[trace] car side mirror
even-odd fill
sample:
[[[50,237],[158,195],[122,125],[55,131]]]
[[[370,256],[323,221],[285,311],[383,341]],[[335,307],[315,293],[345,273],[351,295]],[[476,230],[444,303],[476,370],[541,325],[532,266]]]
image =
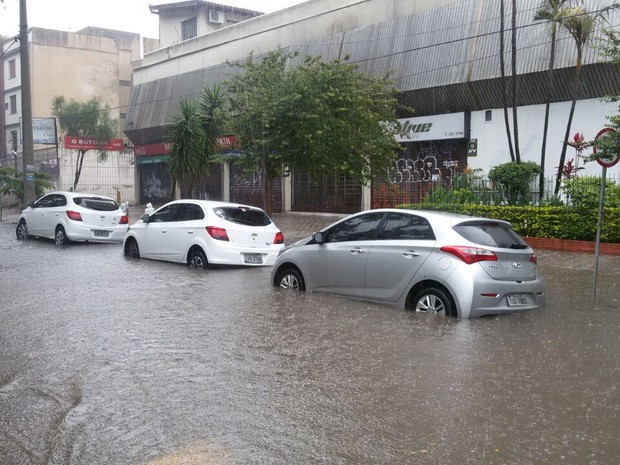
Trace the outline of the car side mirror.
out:
[[[35,208],[35,203],[31,201],[32,202],[28,202],[27,205],[27,207],[34,208]]]
[[[312,236],[315,243],[320,244],[324,243],[325,238],[323,232],[319,231],[320,232],[315,232]]]
[[[150,215],[148,213],[144,213],[141,217],[141,220],[145,223],[149,223],[150,221]]]

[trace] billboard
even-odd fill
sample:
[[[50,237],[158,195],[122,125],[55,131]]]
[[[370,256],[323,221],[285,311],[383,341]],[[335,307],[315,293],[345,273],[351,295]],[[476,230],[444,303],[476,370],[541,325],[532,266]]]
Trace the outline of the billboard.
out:
[[[38,144],[57,145],[56,130],[56,122],[55,118],[49,117],[38,117],[32,118],[33,136],[33,143]]]

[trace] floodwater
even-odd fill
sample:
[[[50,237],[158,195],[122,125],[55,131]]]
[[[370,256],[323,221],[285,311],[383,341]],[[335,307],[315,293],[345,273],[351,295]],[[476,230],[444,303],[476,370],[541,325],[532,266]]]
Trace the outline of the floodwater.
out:
[[[620,455],[620,337],[620,271],[617,259],[602,257],[596,302],[592,300],[592,257],[541,253],[541,268],[547,282],[547,306],[542,310],[472,321],[421,316],[403,310],[319,294],[283,292],[269,286],[269,268],[192,270],[180,265],[123,258],[120,245],[73,245],[62,248],[43,240],[17,242],[13,224],[0,223],[0,464],[401,464],[618,464]]]

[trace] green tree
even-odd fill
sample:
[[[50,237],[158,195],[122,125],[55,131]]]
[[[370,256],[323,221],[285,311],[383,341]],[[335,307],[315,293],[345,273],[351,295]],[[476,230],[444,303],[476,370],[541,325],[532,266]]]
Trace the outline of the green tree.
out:
[[[506,163],[493,167],[489,172],[488,178],[492,181],[502,200],[511,205],[527,204],[529,200],[529,187],[533,177],[541,173],[540,166],[533,162],[528,161],[519,163],[515,162]]]
[[[208,174],[210,163],[218,150],[217,138],[223,134],[226,120],[225,108],[226,97],[222,87],[217,85],[210,89],[206,86],[202,92],[200,101],[184,100],[180,101],[180,113],[174,117],[171,125],[168,139],[172,144],[169,166],[172,180],[172,188],[173,196],[178,185],[181,189],[181,197],[194,197],[194,185],[202,177]]]
[[[554,85],[554,78],[555,60],[557,43],[558,19],[563,8],[571,0],[542,0],[534,16],[534,21],[547,21],[549,25],[550,45],[549,60],[547,72],[545,115],[544,121],[540,160],[540,165],[542,173],[544,173],[546,154],[546,146],[549,123],[550,109],[551,102]],[[541,175],[539,181],[540,202],[542,204],[545,185],[545,178]]]
[[[561,183],[561,170],[564,165],[576,103],[577,99],[580,97],[582,82],[582,68],[583,52],[585,47],[589,42],[598,24],[605,16],[610,9],[616,7],[616,4],[611,6],[601,9],[596,12],[589,12],[582,6],[561,9],[558,13],[557,20],[561,28],[567,31],[573,39],[577,53],[575,71],[572,88],[572,101],[558,167],[558,173],[553,194],[557,195],[560,189]]]
[[[24,198],[24,192],[23,173],[20,172],[12,168],[0,167],[0,194],[11,194],[17,197],[23,202]],[[45,191],[54,187],[54,185],[46,173],[36,172],[35,175],[35,195],[37,198],[43,195]]]
[[[241,65],[242,73],[232,76],[228,84],[234,115],[231,124],[246,156],[261,169],[264,177],[264,209],[271,214],[272,185],[274,179],[281,175],[283,166],[306,171],[315,179],[329,172],[338,171],[361,183],[367,182],[390,167],[399,148],[394,135],[398,132],[396,111],[397,107],[397,90],[389,76],[371,77],[346,60],[323,61],[318,57],[308,57],[294,67],[291,62],[295,56],[279,49],[268,53],[258,62],[251,54]]]
[[[72,100],[66,101],[64,97],[58,96],[53,99],[52,106],[52,115],[57,118],[60,129],[64,135],[92,139],[99,142],[99,153],[102,158],[106,156],[103,145],[117,134],[117,121],[110,118],[110,109],[108,105],[102,105],[98,99],[93,98],[85,102]],[[73,189],[75,191],[80,178],[85,154],[90,150],[80,148],[76,162]]]

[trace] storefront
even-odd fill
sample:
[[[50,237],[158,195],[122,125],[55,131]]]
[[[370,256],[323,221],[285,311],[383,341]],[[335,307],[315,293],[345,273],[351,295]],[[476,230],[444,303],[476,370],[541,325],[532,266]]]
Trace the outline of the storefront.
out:
[[[401,203],[420,203],[425,195],[436,187],[450,185],[454,175],[467,167],[467,162],[470,128],[470,117],[468,112],[452,114],[400,119],[401,131],[397,138],[403,149],[389,174],[373,184],[371,195],[372,208],[392,207]]]

